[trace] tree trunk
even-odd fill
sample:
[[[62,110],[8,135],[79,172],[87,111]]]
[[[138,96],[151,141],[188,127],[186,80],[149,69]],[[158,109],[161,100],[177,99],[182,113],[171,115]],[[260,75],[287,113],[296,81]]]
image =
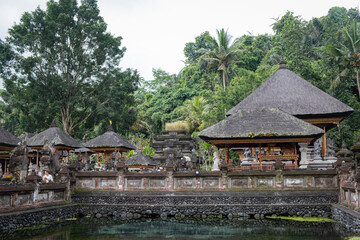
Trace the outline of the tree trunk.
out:
[[[226,85],[225,72],[226,71],[222,70],[223,72],[223,83],[224,91],[226,89]]]
[[[356,68],[357,76],[357,86],[358,94],[359,96],[358,96],[360,100],[360,72],[359,73],[360,67],[358,67]]]

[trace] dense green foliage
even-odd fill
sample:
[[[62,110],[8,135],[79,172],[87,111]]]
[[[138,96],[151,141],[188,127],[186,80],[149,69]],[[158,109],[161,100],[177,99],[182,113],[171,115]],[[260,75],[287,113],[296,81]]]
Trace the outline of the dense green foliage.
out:
[[[288,68],[324,91],[352,107],[356,111],[329,134],[339,146],[343,140],[352,145],[360,131],[360,105],[356,74],[359,70],[358,62],[353,59],[359,56],[358,42],[351,48],[351,41],[358,39],[360,16],[358,10],[335,7],[330,9],[326,16],[306,21],[290,12],[275,21],[273,25],[274,35],[265,34],[256,36],[248,35],[238,36],[233,42],[231,36],[223,29],[217,31],[217,36],[213,37],[206,31],[184,46],[185,66],[179,74],[170,74],[160,69],[153,69],[154,80],[148,81],[141,80],[136,71],[129,70],[123,71],[117,66],[126,49],[120,47],[121,38],[113,36],[106,32],[106,25],[100,16],[95,0],[83,0],[81,6],[77,5],[75,0],[60,0],[59,3],[50,0],[47,11],[37,9],[31,13],[25,13],[20,22],[10,29],[10,36],[4,41],[0,41],[0,69],[6,88],[1,94],[5,103],[0,102],[0,113],[1,123],[7,128],[17,133],[28,132],[37,132],[44,129],[55,117],[65,130],[79,138],[85,134],[92,136],[103,132],[109,119],[113,120],[116,131],[126,134],[138,144],[145,148],[147,144],[138,143],[140,138],[149,138],[160,133],[166,123],[181,120],[189,121],[192,132],[196,133],[224,118],[226,112],[247,96],[276,71],[282,56],[287,62]],[[211,146],[200,144],[208,159],[212,157]]]
[[[93,131],[94,127],[99,127],[104,120],[113,119],[115,129],[129,128],[134,120],[135,112],[131,113],[130,109],[133,105],[133,99],[131,95],[137,88],[139,77],[136,71],[128,70],[123,72],[118,66],[120,60],[123,56],[126,49],[121,46],[121,37],[115,37],[106,31],[107,25],[99,14],[99,9],[95,0],[83,0],[78,7],[77,0],[61,0],[57,2],[49,0],[46,11],[39,8],[32,12],[23,14],[19,23],[14,25],[9,31],[9,36],[4,43],[0,43],[7,55],[1,57],[2,65],[1,71],[5,84],[6,92],[1,95],[10,109],[5,110],[15,118],[18,132],[25,131],[38,131],[49,125],[52,120],[56,119],[62,126],[65,132],[79,136]]]

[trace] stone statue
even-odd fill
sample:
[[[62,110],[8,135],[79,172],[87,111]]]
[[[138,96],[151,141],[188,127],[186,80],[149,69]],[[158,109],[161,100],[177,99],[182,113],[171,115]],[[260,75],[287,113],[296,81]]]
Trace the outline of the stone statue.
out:
[[[58,152],[55,147],[54,144],[51,143],[46,139],[45,138],[43,147],[41,150],[42,156],[40,159],[40,171],[42,172],[46,170],[54,173],[54,172],[58,172],[60,169],[59,155]]]
[[[214,152],[212,171],[217,171],[221,170],[219,169],[220,161],[220,157],[218,152]]]
[[[321,138],[317,139],[314,143],[314,159],[321,159],[322,149],[322,139]]]
[[[85,156],[84,160],[85,164],[84,170],[87,171],[88,171],[92,168],[92,164],[91,166],[90,160],[88,156],[87,152],[85,152]]]
[[[246,148],[244,152],[244,155],[245,159],[250,159],[252,157],[252,153],[251,148]]]
[[[28,157],[28,151],[27,147],[26,142],[20,142],[17,147],[14,148],[10,155],[9,170],[9,172],[13,174],[15,181],[20,182],[26,181],[25,180],[27,173],[27,167],[29,162]]]
[[[335,155],[335,150],[334,150],[335,148],[334,143],[332,139],[328,138],[327,141],[327,156],[332,157],[336,156]]]

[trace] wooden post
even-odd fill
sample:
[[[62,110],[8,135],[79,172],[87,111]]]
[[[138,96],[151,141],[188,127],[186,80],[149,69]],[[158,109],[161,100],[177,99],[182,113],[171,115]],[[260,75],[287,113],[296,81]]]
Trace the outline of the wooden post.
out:
[[[97,152],[97,165],[100,166],[99,163],[99,152]]]
[[[226,146],[225,149],[225,160],[226,164],[230,165],[229,164],[230,162],[229,161],[229,150]]]
[[[36,150],[36,166],[38,166],[39,162],[38,161],[39,155],[38,154],[38,150]]]
[[[322,137],[322,141],[323,139],[322,144],[323,142],[322,146],[322,150],[323,156],[326,156],[327,154],[327,145],[326,132],[326,128],[325,126],[323,127],[324,133]]]

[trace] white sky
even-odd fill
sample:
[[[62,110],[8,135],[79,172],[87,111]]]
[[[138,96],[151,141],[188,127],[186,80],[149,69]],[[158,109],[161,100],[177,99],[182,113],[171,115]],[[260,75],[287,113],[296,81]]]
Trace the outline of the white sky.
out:
[[[205,31],[209,31],[214,37],[216,29],[226,28],[233,37],[238,37],[249,32],[255,35],[273,32],[270,25],[274,23],[274,19],[283,16],[288,9],[306,20],[326,15],[329,9],[334,6],[346,7],[347,9],[358,7],[359,0],[273,0],[269,1],[263,0],[176,0],[98,0],[101,15],[108,25],[108,30],[114,35],[123,37],[122,46],[128,48],[120,64],[122,68],[130,68],[137,69],[142,77],[147,80],[152,79],[152,68],[160,68],[170,73],[178,73],[184,66],[184,57],[183,50],[187,42],[193,42],[198,35]],[[14,23],[18,23],[23,12],[32,11],[39,5],[43,10],[46,5],[46,0],[0,0],[0,38],[5,39],[7,31]],[[2,84],[0,81],[0,89]]]

